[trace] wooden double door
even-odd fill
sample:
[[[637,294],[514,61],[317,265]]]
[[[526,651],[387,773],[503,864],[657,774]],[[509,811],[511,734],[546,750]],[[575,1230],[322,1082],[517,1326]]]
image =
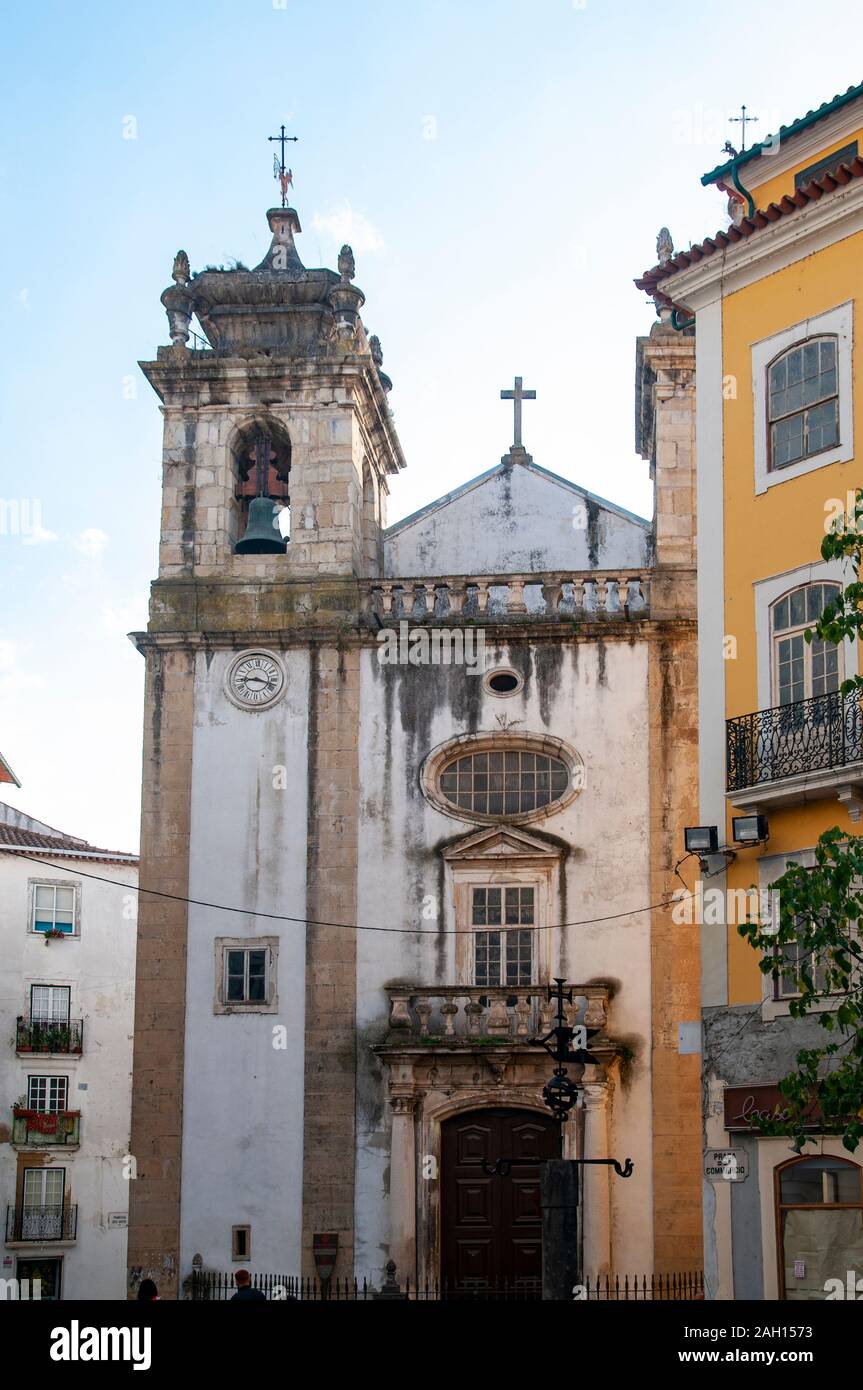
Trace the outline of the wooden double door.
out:
[[[557,1156],[558,1128],[552,1117],[526,1110],[492,1109],[464,1113],[447,1121],[442,1126],[441,1278],[451,1290],[468,1292],[501,1286],[537,1289],[541,1283],[542,1259],[540,1191],[540,1162]],[[516,1164],[508,1175],[489,1175],[482,1166],[502,1158],[535,1159],[535,1164]]]

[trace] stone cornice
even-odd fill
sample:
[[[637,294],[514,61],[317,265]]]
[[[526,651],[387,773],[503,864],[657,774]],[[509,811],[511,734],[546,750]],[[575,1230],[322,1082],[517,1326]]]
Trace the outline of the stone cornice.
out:
[[[239,631],[196,630],[180,631],[138,631],[127,634],[134,646],[143,654],[151,650],[243,650],[250,646],[267,645],[284,649],[315,645],[378,646],[377,634],[354,623],[308,623],[302,626],[246,629]],[[642,619],[614,628],[605,624],[580,625],[576,631],[571,626],[548,624],[485,624],[483,628],[489,641],[500,645],[528,641],[578,644],[588,642],[654,642],[696,634],[697,624],[694,618]]]
[[[348,353],[301,360],[275,351],[247,356],[228,356],[212,351],[191,351],[182,347],[160,347],[155,361],[140,360],[138,365],[162,402],[166,414],[218,410],[231,414],[247,408],[270,408],[295,414],[321,407],[314,397],[302,399],[303,392],[313,393],[321,388],[348,393],[343,402],[334,398],[333,407],[347,409],[355,408],[350,395],[357,392],[363,400],[370,431],[377,436],[386,458],[388,472],[397,473],[407,466],[385,392],[374,363],[363,353]]]

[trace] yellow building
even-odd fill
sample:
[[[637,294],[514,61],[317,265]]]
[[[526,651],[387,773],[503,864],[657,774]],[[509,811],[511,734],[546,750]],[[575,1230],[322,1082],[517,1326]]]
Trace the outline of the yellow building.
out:
[[[832,826],[863,834],[863,737],[859,701],[839,695],[840,681],[859,670],[859,651],[806,644],[803,635],[844,573],[819,555],[824,532],[863,478],[855,465],[854,436],[863,437],[863,371],[859,347],[863,273],[863,83],[705,175],[703,181],[728,194],[730,224],[714,236],[677,254],[664,231],[658,243],[659,263],[636,283],[655,299],[661,319],[682,328],[695,319],[699,599],[700,817],[736,855],[711,858],[701,903],[704,1146],[738,1150],[733,1180],[705,1177],[705,1270],[711,1297],[742,1299],[824,1298],[827,1278],[863,1274],[863,1151],[850,1157],[837,1138],[818,1136],[798,1160],[786,1139],[755,1138],[747,1117],[776,1106],[778,1081],[792,1069],[798,1048],[825,1041],[817,1021],[789,1018],[789,973],[761,974],[756,955],[735,929],[739,896],[728,890],[770,886],[792,858],[805,863],[821,833]],[[732,816],[766,815],[769,838],[748,849],[734,843]]]

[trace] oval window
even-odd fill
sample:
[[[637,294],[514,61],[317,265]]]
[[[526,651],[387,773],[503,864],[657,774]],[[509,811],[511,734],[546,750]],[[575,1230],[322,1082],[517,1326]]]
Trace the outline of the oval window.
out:
[[[441,795],[453,806],[471,815],[486,817],[518,816],[532,813],[560,800],[569,789],[570,780],[568,768],[562,761],[550,755],[524,750],[496,751],[492,750],[464,754],[450,761],[441,770],[439,784]]]
[[[491,673],[485,677],[485,683],[487,690],[491,693],[499,695],[507,695],[514,694],[522,688],[523,682],[519,675],[513,670],[500,670]]]

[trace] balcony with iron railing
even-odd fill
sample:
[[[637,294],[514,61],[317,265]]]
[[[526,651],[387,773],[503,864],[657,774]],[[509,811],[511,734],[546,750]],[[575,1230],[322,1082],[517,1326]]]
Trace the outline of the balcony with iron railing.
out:
[[[746,809],[821,799],[835,795],[848,804],[853,820],[861,810],[857,794],[863,786],[863,722],[859,691],[844,696],[837,691],[726,720],[726,746],[727,792],[734,805]]]
[[[64,1204],[60,1206],[7,1206],[6,1233],[6,1243],[31,1242],[41,1244],[56,1242],[74,1242],[77,1235],[78,1204]]]
[[[80,1146],[80,1112],[71,1110],[43,1111],[21,1106],[14,1106],[11,1143],[15,1147],[58,1147],[73,1148]]]
[[[418,1042],[422,1045],[437,1043],[445,1047],[473,1047],[485,1042],[496,1042],[502,1045],[527,1045],[550,1032],[556,1004],[549,1000],[546,985],[497,987],[461,986],[400,987],[389,988],[390,1007],[388,1045]],[[573,1004],[564,1006],[570,1022],[601,1030],[606,1027],[609,995],[608,985],[572,985]]]
[[[412,623],[578,622],[606,622],[649,617],[650,588],[648,575],[642,572],[629,570],[604,573],[593,571],[561,573],[449,576],[433,578],[393,578],[361,581],[365,613],[383,625],[406,620]]]
[[[63,1056],[80,1056],[83,1049],[83,1020],[71,1020],[64,1022],[51,1022],[40,1020],[25,1020],[23,1016],[19,1016],[16,1025],[16,1051],[18,1055],[29,1055],[34,1053]]]

